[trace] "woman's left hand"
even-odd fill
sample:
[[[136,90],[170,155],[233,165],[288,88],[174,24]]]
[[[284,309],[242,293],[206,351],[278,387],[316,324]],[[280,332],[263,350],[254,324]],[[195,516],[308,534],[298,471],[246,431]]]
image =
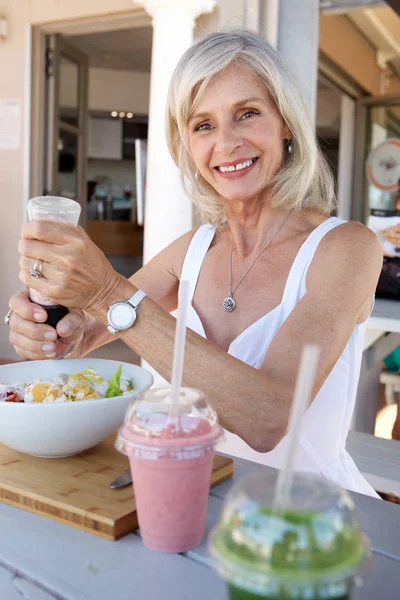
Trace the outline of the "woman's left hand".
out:
[[[383,235],[386,241],[387,241],[397,247],[400,247],[400,225],[396,225],[392,226],[387,228],[388,229],[383,230]]]
[[[116,273],[102,251],[98,248],[81,227],[76,227],[70,224],[52,221],[39,221],[25,224],[22,228],[21,237],[18,248],[21,255],[20,262],[20,278],[23,283],[55,301],[55,303],[74,308],[80,308],[90,312],[96,312],[106,305],[108,293],[120,285],[121,276]],[[42,261],[42,277],[34,278],[28,273],[38,259]]]

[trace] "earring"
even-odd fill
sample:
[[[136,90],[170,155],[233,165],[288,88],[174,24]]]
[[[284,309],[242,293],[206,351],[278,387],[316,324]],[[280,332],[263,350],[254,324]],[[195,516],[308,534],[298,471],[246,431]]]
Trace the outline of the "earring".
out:
[[[288,139],[287,141],[286,139],[286,146],[288,154],[291,155],[293,154],[293,149],[294,151],[293,145],[293,141],[292,139]]]
[[[194,175],[196,180],[198,180],[199,176],[199,172],[200,171],[196,170],[195,175]]]

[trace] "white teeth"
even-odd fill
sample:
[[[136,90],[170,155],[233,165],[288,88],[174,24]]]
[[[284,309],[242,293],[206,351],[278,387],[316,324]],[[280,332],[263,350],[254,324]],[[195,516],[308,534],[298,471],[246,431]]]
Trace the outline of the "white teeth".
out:
[[[237,165],[225,166],[218,167],[219,170],[224,173],[224,172],[228,172],[237,171],[248,167],[252,165],[255,160],[256,159],[250,159],[242,163],[238,163]]]

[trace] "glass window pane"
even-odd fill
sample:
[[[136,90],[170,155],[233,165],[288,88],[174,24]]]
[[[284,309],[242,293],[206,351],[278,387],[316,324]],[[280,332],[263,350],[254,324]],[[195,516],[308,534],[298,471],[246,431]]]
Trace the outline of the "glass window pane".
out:
[[[58,145],[58,172],[56,184],[57,193],[61,196],[72,198],[77,198],[77,166],[78,144],[78,137],[61,129],[59,130]]]
[[[384,256],[388,258],[400,258],[400,121],[400,103],[395,106],[375,106],[370,108],[368,112],[367,149],[366,174],[367,182],[366,191],[369,210],[368,225],[378,236],[382,244]]]
[[[369,161],[367,183],[367,197],[370,211],[396,211],[396,198],[399,192],[400,162],[400,147],[395,142],[390,149],[390,145],[385,147],[381,152],[375,154],[375,158]],[[368,112],[368,141],[367,154],[368,154],[389,139],[397,140],[400,146],[400,103],[396,106],[375,106],[370,108]]]
[[[66,57],[62,55],[60,59],[60,87],[59,91],[60,103],[60,119],[63,121],[75,126],[78,126],[78,100],[79,78],[79,69],[78,65]]]

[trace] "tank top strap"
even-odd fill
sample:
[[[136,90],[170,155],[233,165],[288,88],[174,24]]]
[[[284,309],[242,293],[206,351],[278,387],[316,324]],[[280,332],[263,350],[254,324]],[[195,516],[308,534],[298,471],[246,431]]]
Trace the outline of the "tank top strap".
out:
[[[214,237],[216,229],[215,226],[208,224],[203,224],[195,233],[190,243],[184,259],[181,275],[181,281],[185,280],[189,281],[189,302],[192,301],[203,261]]]
[[[303,243],[299,250],[297,255],[292,265],[286,284],[283,296],[282,303],[296,304],[306,291],[305,282],[308,268],[312,261],[319,244],[327,233],[336,227],[347,222],[341,218],[331,217],[316,227]]]

